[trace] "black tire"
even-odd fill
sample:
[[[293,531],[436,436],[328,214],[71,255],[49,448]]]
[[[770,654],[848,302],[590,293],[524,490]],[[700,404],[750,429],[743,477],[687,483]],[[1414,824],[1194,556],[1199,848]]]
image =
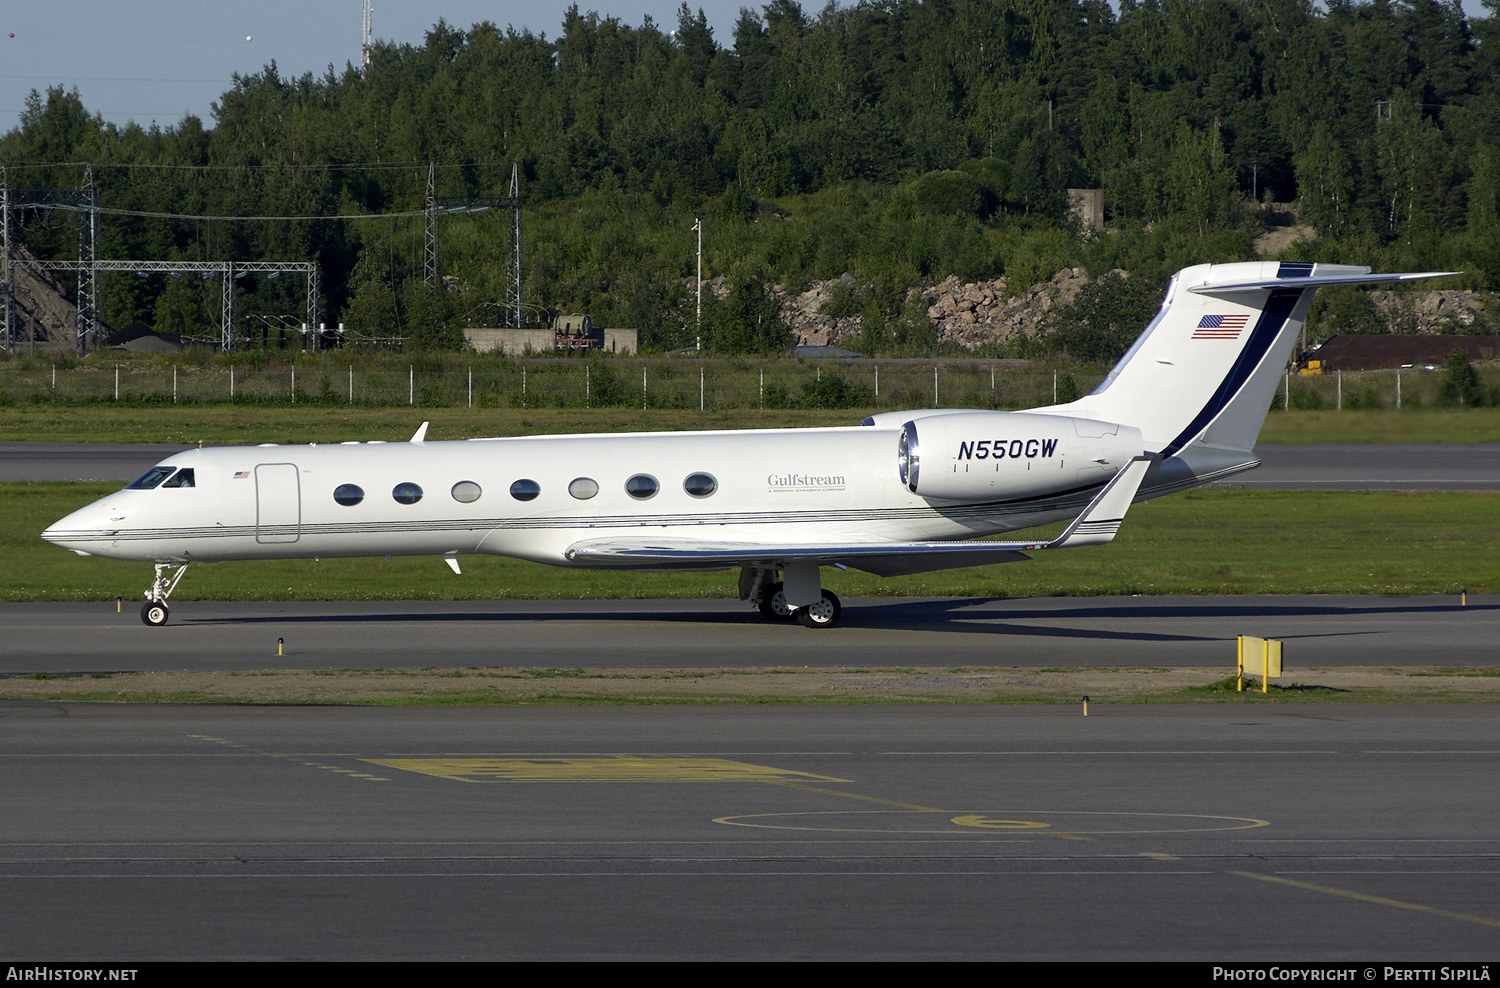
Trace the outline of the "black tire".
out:
[[[789,621],[794,619],[794,610],[785,602],[783,582],[776,582],[764,588],[758,605],[760,612],[765,619],[772,621]]]
[[[825,589],[822,593],[822,600],[817,603],[797,609],[795,613],[796,620],[806,628],[827,628],[835,626],[841,617],[841,603],[836,595]]]
[[[163,601],[148,600],[143,606],[141,612],[141,619],[147,626],[161,626],[166,624],[170,613],[167,604]]]

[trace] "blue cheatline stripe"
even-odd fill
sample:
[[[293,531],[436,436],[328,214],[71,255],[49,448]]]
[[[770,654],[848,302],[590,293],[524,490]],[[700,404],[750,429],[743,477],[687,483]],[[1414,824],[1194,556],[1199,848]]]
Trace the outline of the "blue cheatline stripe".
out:
[[[1162,450],[1163,456],[1171,456],[1197,437],[1227,406],[1237,395],[1261,363],[1281,332],[1302,294],[1302,288],[1273,290],[1246,344],[1214,394],[1188,426]]]

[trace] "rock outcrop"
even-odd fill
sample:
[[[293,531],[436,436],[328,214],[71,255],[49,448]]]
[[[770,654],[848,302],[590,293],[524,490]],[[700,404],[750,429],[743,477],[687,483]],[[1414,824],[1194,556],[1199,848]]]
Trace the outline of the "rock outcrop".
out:
[[[920,295],[940,339],[972,349],[987,343],[1003,341],[1014,334],[1034,335],[1040,331],[1052,307],[1071,303],[1081,288],[1091,282],[1085,268],[1062,268],[1050,281],[1031,285],[1017,296],[1010,295],[1005,277],[966,284],[953,275],[938,284],[924,283],[907,291],[907,302]],[[770,288],[780,307],[780,314],[802,345],[832,345],[848,341],[860,332],[861,317],[857,315],[838,318],[824,313],[840,285],[852,285],[852,277],[845,275],[839,279],[812,282],[800,292],[780,284]]]
[[[1422,292],[1375,291],[1370,294],[1375,307],[1386,317],[1390,332],[1401,334],[1463,334],[1469,332],[1474,323],[1484,317],[1485,310],[1484,297],[1480,292],[1457,290],[1437,290]]]

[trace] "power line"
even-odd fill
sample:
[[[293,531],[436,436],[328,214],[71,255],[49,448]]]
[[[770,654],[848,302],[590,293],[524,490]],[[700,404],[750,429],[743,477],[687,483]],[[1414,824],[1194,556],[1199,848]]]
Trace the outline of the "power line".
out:
[[[425,169],[429,162],[361,162],[325,163],[305,165],[282,164],[190,165],[161,163],[68,161],[63,162],[26,163],[7,165],[14,171],[54,168],[84,168],[147,169],[196,171],[274,170],[283,171],[354,170],[376,171],[380,170]],[[509,167],[510,161],[439,163],[435,166],[441,170],[494,167]]]
[[[420,217],[427,215],[427,210],[423,210],[389,213],[283,216],[219,216],[169,213],[117,209],[100,207],[85,207],[46,204],[33,207],[40,209],[52,209],[139,218],[167,219],[209,222],[300,221],[383,219]]]

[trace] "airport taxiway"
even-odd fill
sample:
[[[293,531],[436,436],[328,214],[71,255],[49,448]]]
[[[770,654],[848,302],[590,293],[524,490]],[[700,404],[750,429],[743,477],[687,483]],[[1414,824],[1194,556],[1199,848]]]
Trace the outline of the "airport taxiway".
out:
[[[1060,706],[859,707],[447,708],[218,707],[2,702],[0,714],[0,892],[8,904],[4,952],[29,959],[125,962],[137,960],[736,959],[1351,961],[1477,963],[1494,959],[1500,928],[1500,789],[1500,710],[1493,705],[1097,706],[1090,717]]]
[[[1326,596],[959,598],[871,598],[846,600],[840,627],[813,631],[792,623],[767,623],[753,608],[734,600],[661,600],[402,602],[176,602],[168,626],[142,625],[137,602],[57,603],[0,603],[0,676],[187,669],[204,670],[452,667],[729,668],[780,666],[1233,666],[1237,635],[1283,639],[1289,660],[1301,668],[1348,665],[1493,665],[1500,634],[1500,598],[1493,596]]]

